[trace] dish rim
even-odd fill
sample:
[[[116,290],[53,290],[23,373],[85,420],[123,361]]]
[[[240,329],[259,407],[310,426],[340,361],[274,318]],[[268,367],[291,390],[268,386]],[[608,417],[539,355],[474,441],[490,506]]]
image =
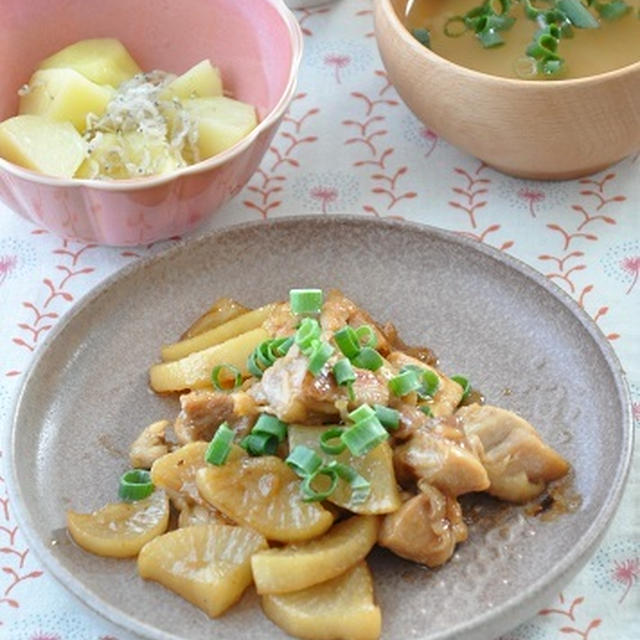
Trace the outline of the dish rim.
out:
[[[153,640],[186,640],[184,636],[166,632],[134,618],[102,599],[80,581],[56,559],[46,544],[34,533],[33,520],[22,495],[14,452],[15,434],[18,430],[18,414],[32,377],[51,346],[74,318],[90,306],[120,280],[157,262],[168,260],[193,246],[215,242],[217,237],[243,229],[256,229],[284,224],[313,223],[327,225],[345,222],[356,227],[363,225],[417,232],[479,253],[518,273],[542,288],[564,306],[589,334],[604,358],[613,376],[623,418],[622,447],[615,475],[609,487],[608,498],[579,540],[566,556],[539,579],[512,599],[489,609],[476,618],[433,636],[428,640],[452,640],[482,628],[491,629],[503,618],[517,617],[517,610],[529,610],[531,605],[550,584],[568,581],[587,561],[606,532],[619,506],[629,472],[633,452],[634,432],[629,386],[623,368],[612,346],[591,317],[563,290],[526,263],[491,246],[440,228],[414,222],[366,218],[351,214],[334,214],[320,217],[307,215],[287,216],[267,221],[256,221],[225,226],[194,238],[188,238],[165,250],[118,269],[81,297],[75,305],[64,314],[34,354],[12,407],[10,426],[3,440],[3,450],[9,453],[7,490],[12,502],[17,521],[25,538],[40,561],[57,581],[95,613],[123,629]]]
[[[262,0],[275,9],[288,31],[291,50],[291,63],[287,82],[276,104],[257,125],[252,131],[232,146],[211,157],[191,165],[177,169],[167,174],[114,180],[104,180],[73,178],[63,178],[44,174],[19,166],[0,157],[0,169],[27,181],[53,187],[76,188],[86,187],[97,191],[116,192],[130,192],[166,184],[176,179],[209,171],[226,163],[248,149],[259,136],[275,124],[285,113],[295,94],[304,46],[304,42],[302,30],[292,10],[288,8],[282,0]]]

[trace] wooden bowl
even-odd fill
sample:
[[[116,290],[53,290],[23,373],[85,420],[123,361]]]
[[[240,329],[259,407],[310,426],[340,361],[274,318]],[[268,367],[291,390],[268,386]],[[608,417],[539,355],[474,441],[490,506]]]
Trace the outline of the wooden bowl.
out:
[[[382,59],[391,81],[404,101],[420,120],[448,141],[507,174],[534,179],[570,179],[599,171],[640,149],[640,62],[606,73],[581,79],[550,81],[527,81],[493,76],[465,68],[443,58],[421,45],[408,31],[400,20],[407,0],[376,0],[375,13],[376,38]]]

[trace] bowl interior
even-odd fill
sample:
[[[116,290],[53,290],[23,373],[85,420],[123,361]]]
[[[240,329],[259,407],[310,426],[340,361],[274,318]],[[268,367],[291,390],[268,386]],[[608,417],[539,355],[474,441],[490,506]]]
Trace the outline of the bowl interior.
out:
[[[13,0],[3,3],[2,15],[3,33],[0,43],[0,120],[16,115],[18,106],[17,89],[27,82],[39,62],[63,47],[83,39],[101,37],[116,37],[122,41],[144,71],[159,69],[180,74],[207,56],[221,70],[224,86],[237,98],[255,105],[261,118],[274,108],[287,86],[293,57],[290,33],[283,17],[270,0],[252,0],[248,2],[233,0],[139,0],[132,4],[130,0],[110,0],[106,2],[88,2],[84,0]]]
[[[491,402],[518,412],[530,420],[573,465],[573,488],[583,498],[579,509],[549,522],[525,517],[521,509],[488,505],[476,513],[469,540],[459,547],[451,563],[433,572],[379,551],[371,558],[377,597],[383,610],[384,638],[418,638],[422,640],[491,639],[542,607],[586,558],[616,508],[629,458],[631,428],[623,382],[610,347],[583,313],[542,276],[533,276],[507,257],[450,234],[415,226],[342,218],[303,218],[243,226],[211,235],[129,270],[77,308],[67,324],[55,332],[27,378],[15,418],[11,455],[18,494],[11,499],[35,552],[64,584],[102,614],[151,638],[203,640],[238,638],[269,640],[286,637],[262,616],[253,591],[216,622],[170,592],[138,578],[134,562],[102,559],[83,552],[64,535],[65,509],[92,510],[113,499],[118,476],[128,466],[127,449],[142,427],[152,421],[176,415],[177,399],[150,394],[146,367],[157,358],[159,344],[171,341],[217,296],[229,295],[255,307],[281,297],[293,286],[339,287],[381,321],[393,321],[408,344],[429,344],[440,355],[444,371],[465,373]]]

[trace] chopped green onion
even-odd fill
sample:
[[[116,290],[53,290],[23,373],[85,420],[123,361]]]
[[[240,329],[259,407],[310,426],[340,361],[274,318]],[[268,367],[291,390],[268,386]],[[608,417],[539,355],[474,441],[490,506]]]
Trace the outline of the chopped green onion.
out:
[[[367,347],[376,348],[378,339],[377,340],[377,335],[373,327],[369,325],[365,324],[358,327],[355,330],[359,343],[361,347]]]
[[[235,433],[229,426],[227,422],[223,422],[218,428],[214,436],[208,446],[204,457],[206,462],[213,465],[219,466],[225,463],[230,452],[232,443],[234,439]]]
[[[543,61],[550,59],[557,59],[556,52],[558,45],[558,39],[549,34],[545,33],[537,38],[534,42],[527,47],[526,52],[527,55],[534,57]]]
[[[463,35],[467,30],[468,32],[468,27],[463,17],[458,15],[448,19],[444,26],[444,34],[449,37],[459,37]]]
[[[287,424],[281,421],[275,416],[264,413],[262,413],[258,418],[250,433],[275,436],[279,443],[283,442],[287,434]]]
[[[308,370],[315,376],[319,375],[325,365],[335,350],[328,342],[323,342],[317,341],[317,343],[312,346],[309,356]]]
[[[287,354],[294,341],[294,337],[286,337],[282,338],[265,340],[258,345],[250,355],[247,361],[247,367],[250,373],[256,377],[261,378],[265,370],[269,367],[274,364],[277,359]]]
[[[392,408],[377,404],[374,404],[373,408],[378,419],[385,428],[389,430],[395,430],[399,427],[400,419],[400,412]]]
[[[562,31],[558,26],[552,24],[545,27],[534,34],[534,41],[526,48],[526,55],[534,59],[536,63],[537,73],[545,75],[556,75],[563,69],[564,61],[557,53],[558,46]]]
[[[395,395],[401,397],[406,395],[421,388],[421,383],[418,376],[415,371],[410,370],[406,370],[391,378],[388,382],[388,386],[391,392]]]
[[[440,386],[440,378],[434,371],[417,365],[410,364],[404,366],[400,369],[400,373],[404,373],[406,371],[411,371],[416,374],[420,383],[420,387],[416,390],[420,398],[424,399],[425,398],[433,397],[439,388]]]
[[[282,338],[272,340],[270,351],[276,358],[285,356],[294,342],[294,336]]]
[[[333,368],[333,373],[337,383],[340,386],[350,386],[356,379],[356,375],[349,360],[346,358],[342,358],[336,362]]]
[[[440,378],[435,372],[429,369],[424,369],[421,375],[422,388],[417,392],[424,397],[434,397],[440,386]]]
[[[465,400],[469,395],[471,391],[471,385],[468,379],[461,375],[455,375],[450,378],[461,386],[463,390],[463,394],[461,398],[461,401]]]
[[[563,60],[559,59],[548,59],[540,62],[540,69],[543,75],[557,75],[561,70],[564,64]]]
[[[240,446],[244,448],[251,456],[275,455],[278,447],[278,439],[276,436],[266,433],[253,433],[253,432],[248,435],[240,442]]]
[[[323,293],[321,289],[291,289],[289,293],[291,312],[297,315],[306,314],[316,314],[321,312],[323,303]]]
[[[600,16],[607,21],[613,21],[623,16],[630,11],[631,7],[623,0],[611,0],[610,2],[602,3],[596,2],[594,6]],[[639,10],[639,18],[640,16],[640,8]]]
[[[510,29],[514,25],[515,19],[511,17],[504,15],[495,15],[491,14],[486,16],[486,20],[484,23],[484,31],[491,30],[502,31]]]
[[[525,10],[525,14],[529,19],[537,21],[538,17],[547,13],[550,9],[540,9],[536,7],[532,4],[531,0],[525,0],[524,5]],[[545,0],[547,1],[542,3],[550,6],[554,6],[555,2],[554,0]]]
[[[304,496],[303,501],[306,502],[313,502],[325,500],[327,498],[335,491],[338,481],[338,475],[335,470],[326,466],[318,469],[312,474],[305,476],[302,482],[302,491]],[[313,488],[312,483],[320,476],[327,476],[330,480],[330,486],[326,489],[321,491]]]
[[[573,25],[579,28],[590,29],[599,28],[600,24],[580,0],[558,0],[556,5],[559,10],[564,13]]]
[[[431,408],[427,405],[420,405],[419,408],[426,416],[430,417],[434,417]]]
[[[264,372],[262,368],[258,365],[257,360],[257,347],[249,356],[247,360],[247,368],[251,375],[252,375],[259,379],[261,378]]]
[[[238,368],[230,364],[224,363],[214,367],[211,375],[212,383],[217,390],[229,392],[239,387],[242,383],[242,373]],[[225,379],[232,381],[232,386],[225,385],[224,381],[221,377],[224,372],[229,372],[232,376]]]
[[[510,0],[487,0],[483,5],[473,8],[462,17],[457,16],[447,21],[444,28],[445,34],[451,37],[456,37],[465,33],[458,27],[451,26],[461,22],[466,28],[474,31],[476,36],[485,48],[490,48],[503,44],[504,40],[499,32],[509,30],[513,25],[516,19],[508,15],[511,5]],[[501,11],[497,12],[498,4]]]
[[[482,44],[484,48],[492,48],[503,44],[504,40],[498,31],[494,29],[488,29],[476,33],[477,38],[479,39]]]
[[[313,341],[319,339],[321,334],[321,329],[317,320],[310,318],[304,318],[297,330],[294,338],[295,342],[300,348],[304,352],[311,348]]]
[[[370,347],[363,347],[359,353],[352,359],[352,363],[357,367],[373,371],[377,371],[384,363],[382,356],[374,349]]]
[[[514,72],[519,78],[527,80],[535,79],[538,74],[538,64],[535,58],[528,56],[523,56],[514,61]]]
[[[574,37],[574,30],[569,20],[565,18],[562,20],[557,20],[557,24],[559,32],[559,37],[567,39],[570,39]]]
[[[348,414],[349,419],[354,423],[371,417],[375,415],[375,411],[368,404],[363,404]]]
[[[360,504],[368,498],[371,491],[371,487],[370,482],[356,471],[353,467],[346,465],[334,460],[327,465],[327,468],[334,470],[340,478],[349,483],[351,488],[351,504]]]
[[[389,435],[375,415],[358,422],[343,432],[341,438],[348,448],[351,453],[356,456],[363,456],[387,439]]]
[[[149,471],[142,469],[135,469],[125,472],[120,479],[118,495],[122,500],[129,501],[137,501],[146,498],[153,493],[154,488]]]
[[[555,43],[550,43],[546,46],[554,52],[557,48],[559,41],[562,36],[561,29],[555,24],[550,24],[542,29],[537,31],[534,35],[534,40],[545,37],[547,39],[555,40]]]
[[[431,46],[430,41],[430,34],[429,30],[422,28],[413,29],[412,34],[417,41],[424,46],[428,48]]]
[[[332,439],[333,440],[339,439],[345,429],[340,427],[335,427],[329,429],[322,434],[320,438],[320,446],[324,453],[331,455],[338,455],[344,451],[347,446],[340,440],[338,444],[331,444]]]
[[[305,477],[314,474],[322,465],[322,460],[318,454],[310,448],[303,445],[297,445],[284,461],[299,477]]]
[[[354,329],[348,325],[334,333],[333,337],[339,349],[347,358],[352,359],[360,352],[360,345],[358,337]]]

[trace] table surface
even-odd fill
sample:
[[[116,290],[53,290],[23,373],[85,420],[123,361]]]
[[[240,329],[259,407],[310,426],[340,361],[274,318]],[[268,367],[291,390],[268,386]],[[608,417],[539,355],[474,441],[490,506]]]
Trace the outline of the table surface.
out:
[[[297,214],[358,213],[363,216],[394,217],[438,226],[492,245],[528,263],[572,295],[591,316],[611,342],[629,377],[636,429],[640,421],[640,305],[640,158],[636,155],[599,174],[580,180],[552,183],[527,181],[503,176],[446,143],[412,116],[389,83],[375,47],[370,0],[344,0],[332,5],[296,11],[305,34],[305,55],[296,98],[261,166],[245,189],[201,231],[236,223]],[[67,242],[25,222],[0,205],[0,435],[9,428],[12,406],[35,349],[78,300],[113,272],[137,259],[162,251],[174,241],[126,250]],[[536,616],[500,640],[633,640],[640,636],[640,457],[637,451],[620,510],[599,550],[579,575]],[[6,460],[0,459],[0,640],[133,640],[132,636],[95,615],[57,584],[30,550],[5,492]]]

